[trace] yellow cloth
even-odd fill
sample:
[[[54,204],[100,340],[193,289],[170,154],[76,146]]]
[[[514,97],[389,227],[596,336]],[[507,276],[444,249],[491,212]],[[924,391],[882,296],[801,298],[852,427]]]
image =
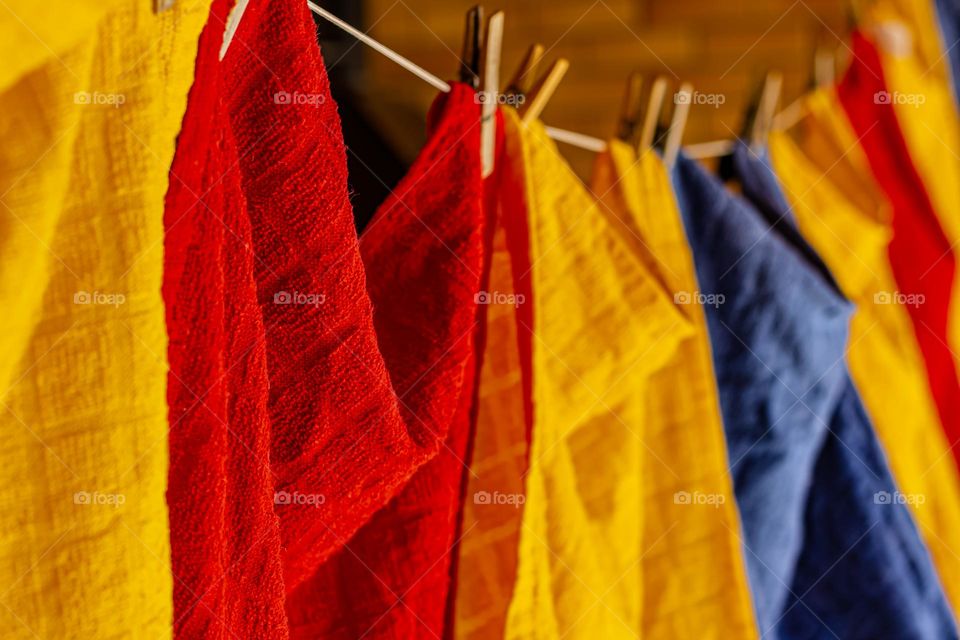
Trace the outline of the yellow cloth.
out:
[[[638,158],[632,147],[612,140],[607,153],[599,155],[592,189],[602,197],[615,224],[621,225],[637,256],[645,261],[693,328],[663,368],[654,373],[648,381],[646,428],[651,435],[649,441],[663,461],[680,474],[680,478],[660,473],[652,466],[644,480],[660,497],[678,491],[723,497],[723,502],[714,508],[673,504],[669,499],[659,506],[660,516],[673,528],[656,550],[644,559],[644,638],[758,638],[747,575],[732,484],[704,309],[693,301],[698,288],[694,265],[669,179],[659,157],[649,152]]]
[[[2,22],[0,44],[0,91],[7,89],[9,85],[20,79],[28,72],[43,64],[48,64],[54,56],[62,57],[74,45],[91,37],[105,14],[124,5],[124,0],[79,0],[68,2],[30,2],[23,0],[5,0],[0,6],[0,18]],[[127,5],[131,5],[131,0],[126,0]]]
[[[502,637],[515,576],[522,505],[505,507],[480,499],[484,495],[502,494],[512,496],[523,496],[527,453],[527,424],[516,314],[520,308],[515,304],[492,304],[487,309],[486,345],[479,381],[477,419],[463,516],[462,535],[459,548],[454,631],[457,638],[483,640]],[[513,272],[504,228],[498,225],[494,237],[488,289],[498,300],[520,302],[522,294],[514,291]]]
[[[832,271],[846,296],[856,304],[848,352],[849,369],[885,450],[900,491],[908,495],[923,496],[923,503],[912,502],[913,512],[954,611],[960,611],[960,479],[929,388],[923,360],[907,308],[890,302],[897,286],[888,261],[887,246],[891,237],[889,206],[870,177],[868,164],[834,96],[820,91],[807,100],[807,116],[796,126],[796,142],[782,132],[770,134],[771,159],[801,230]]]
[[[0,67],[0,236],[2,243],[0,270],[0,416],[4,442],[0,467],[0,603],[0,638],[162,638],[171,636],[172,596],[165,489],[167,468],[166,337],[161,294],[164,198],[174,147],[193,74],[198,34],[207,16],[208,2],[177,1],[174,10],[155,17],[150,1],[57,3],[57,7],[24,0],[5,0],[0,31],[4,63]]]
[[[890,21],[899,22],[906,26],[912,35],[911,39],[925,76],[932,75],[946,87],[950,82],[949,59],[945,53],[946,48],[940,28],[935,4],[936,0],[854,0],[859,10],[861,21],[868,27]]]
[[[897,21],[893,8],[883,3],[871,14],[887,85],[912,160],[926,188],[942,228],[956,256],[960,257],[960,163],[960,118],[956,109],[951,85],[936,73],[931,73],[923,62],[923,45],[930,42],[931,36],[910,31],[909,26]],[[960,365],[960,329],[960,278],[955,278],[950,307],[949,340],[956,365]],[[891,24],[912,33],[913,48],[899,51],[895,43],[880,35]],[[928,5],[926,1],[910,0],[915,6]]]
[[[694,616],[701,604],[680,593],[651,593],[670,581],[664,573],[694,562],[707,571],[700,548],[691,545],[692,557],[672,557],[674,538],[698,537],[698,531],[683,530],[672,514],[676,490],[699,488],[699,468],[678,464],[673,450],[678,438],[650,429],[648,378],[665,364],[692,329],[630,245],[562,159],[540,122],[525,127],[511,110],[505,110],[507,157],[525,185],[529,233],[533,326],[519,328],[532,334],[533,423],[515,584],[505,631],[506,638],[615,638],[658,637],[661,619],[680,617],[679,608]],[[715,509],[706,506],[702,517],[715,521]]]

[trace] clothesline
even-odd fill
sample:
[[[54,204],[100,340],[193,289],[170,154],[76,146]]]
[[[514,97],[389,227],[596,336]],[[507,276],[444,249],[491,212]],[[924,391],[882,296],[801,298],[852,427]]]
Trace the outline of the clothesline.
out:
[[[341,29],[361,42],[378,52],[440,91],[449,93],[451,89],[450,85],[440,78],[326,10],[310,0],[306,1],[311,11]],[[601,152],[608,148],[605,140],[596,137],[547,125],[546,130],[549,136],[556,141],[590,151]],[[686,146],[684,150],[687,156],[697,159],[714,157],[728,153],[734,148],[735,143],[731,140],[721,140]]]

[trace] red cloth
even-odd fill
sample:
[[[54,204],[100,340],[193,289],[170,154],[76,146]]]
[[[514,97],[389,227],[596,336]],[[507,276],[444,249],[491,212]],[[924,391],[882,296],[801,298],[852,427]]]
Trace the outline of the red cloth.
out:
[[[178,637],[282,638],[288,636],[286,612],[293,621],[312,618],[308,609],[327,605],[298,597],[296,592],[432,458],[447,473],[439,454],[445,441],[462,448],[475,368],[476,304],[483,254],[478,202],[470,202],[470,189],[428,193],[408,187],[416,207],[430,213],[432,230],[405,208],[395,206],[388,223],[364,253],[380,273],[368,289],[347,193],[345,148],[310,15],[304,3],[272,0],[249,4],[226,58],[218,63],[227,0],[216,0],[198,53],[197,70],[173,167],[167,202],[167,265],[164,286],[170,336],[171,460],[169,498],[175,590],[175,631]],[[446,150],[468,164],[444,165],[465,184],[473,171],[462,150],[476,143],[446,139]],[[383,554],[401,544],[434,546],[422,538],[379,540]],[[466,89],[458,86],[451,97],[452,112],[463,118]],[[432,477],[409,496],[432,490]],[[371,295],[379,310],[375,322]]]
[[[375,307],[374,320],[388,370],[405,373],[392,379],[403,408],[430,404],[423,395],[436,393],[422,379],[433,362],[419,358],[416,345],[429,325],[427,318],[460,316],[464,304],[476,313],[475,320],[453,339],[457,347],[479,348],[473,338],[482,329],[483,307],[472,302],[485,270],[482,234],[485,228],[480,160],[480,111],[472,90],[459,84],[433,106],[430,139],[409,172],[374,217],[361,239],[361,252],[368,271],[367,286]],[[474,397],[475,366],[443,382],[462,389],[459,405],[439,454],[419,470],[401,493],[353,537],[344,549],[324,564],[317,576],[294,592],[289,608],[292,636],[304,638],[405,638],[443,636],[445,606],[458,521]],[[432,427],[411,414],[411,421],[427,433]],[[429,342],[445,341],[444,336],[433,336]]]
[[[925,362],[932,390],[946,436],[952,445],[960,440],[960,386],[948,340],[948,319],[953,280],[955,276],[955,257],[920,177],[912,162],[891,102],[875,99],[880,92],[887,92],[880,56],[874,45],[859,32],[853,35],[853,52],[851,64],[837,89],[840,100],[867,156],[875,177],[885,192],[893,208],[893,237],[889,247],[890,262],[901,294],[917,296],[924,303],[907,305]],[[960,460],[960,449],[953,448],[955,459]]]
[[[236,162],[237,148],[229,127],[219,79],[217,55],[226,13],[226,1],[214,0],[210,19],[201,36],[196,74],[171,171],[165,211],[165,269],[163,285],[169,340],[168,402],[170,409],[168,500],[174,581],[174,628],[177,638],[283,638],[287,636],[278,521],[274,513],[273,480],[269,466],[270,441],[266,347],[250,250],[251,229]]]

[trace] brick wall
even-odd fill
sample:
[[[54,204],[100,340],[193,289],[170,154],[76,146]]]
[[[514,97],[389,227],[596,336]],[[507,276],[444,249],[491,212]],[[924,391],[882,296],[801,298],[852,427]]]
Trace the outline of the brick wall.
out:
[[[828,42],[842,50],[848,21],[845,3],[833,0],[542,0],[505,0],[484,6],[487,10],[504,9],[506,18],[503,76],[510,76],[529,44],[539,40],[549,49],[548,60],[562,55],[572,62],[568,74],[542,117],[547,123],[605,138],[613,131],[626,77],[633,70],[692,82],[698,91],[723,94],[726,102],[721,106],[694,106],[684,142],[696,142],[731,137],[731,130],[739,132],[745,102],[763,71],[776,68],[784,73],[784,105],[800,94],[811,79],[813,52],[818,42]],[[457,70],[465,12],[474,2],[470,0],[364,0],[364,28],[380,40],[441,77],[452,78]],[[378,54],[364,53],[365,86],[395,113],[423,113],[435,92]],[[582,175],[588,173],[592,155],[566,147],[564,152]],[[400,142],[411,126],[405,121],[396,137]],[[408,146],[413,146],[419,137],[411,134]]]

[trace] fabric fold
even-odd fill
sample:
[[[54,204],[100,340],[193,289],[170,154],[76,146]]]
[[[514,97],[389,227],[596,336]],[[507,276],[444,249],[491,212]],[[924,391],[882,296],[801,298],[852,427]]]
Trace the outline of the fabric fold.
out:
[[[0,136],[0,212],[2,336],[0,367],[3,445],[0,568],[5,591],[0,616],[0,636],[7,638],[171,637],[172,582],[165,492],[167,473],[166,338],[161,287],[163,263],[163,201],[170,164],[193,73],[198,38],[209,3],[181,3],[163,15],[154,15],[149,3],[82,2],[62,8],[70,13],[64,19],[49,7],[15,0],[3,5],[0,26]]]
[[[601,212],[598,204],[563,160],[541,123],[523,124],[512,109],[503,110],[509,170],[517,171],[527,216],[529,268],[520,277],[529,277],[531,326],[520,322],[519,330],[529,336],[531,346],[533,419],[514,588],[506,619],[506,638],[552,638],[635,637],[642,630],[644,578],[642,561],[646,553],[658,553],[660,538],[671,533],[666,526],[654,538],[647,535],[656,525],[667,525],[648,508],[645,480],[657,471],[671,473],[648,442],[644,402],[647,376],[665,363],[680,339],[690,333],[689,325]],[[513,509],[509,499],[489,509]]]
[[[492,228],[490,267],[484,292],[486,307],[486,333],[483,359],[477,382],[477,419],[469,457],[463,506],[462,535],[458,550],[455,593],[452,605],[452,628],[455,638],[502,638],[517,572],[517,554],[525,497],[525,481],[533,412],[531,393],[532,382],[530,334],[520,328],[532,326],[528,229],[522,177],[510,165],[523,161],[506,153],[503,132],[502,114],[498,113],[497,151],[493,174],[486,179],[486,205]],[[514,497],[508,508],[499,507],[500,496]]]
[[[853,39],[853,60],[837,89],[837,94],[873,174],[891,205],[893,238],[889,246],[890,263],[897,282],[898,293],[921,303],[907,306],[924,359],[945,434],[956,461],[960,455],[956,445],[960,438],[960,390],[955,357],[951,350],[952,295],[956,287],[956,258],[920,176],[911,159],[910,151],[904,139],[894,107],[889,100],[878,100],[875,96],[889,94],[879,54],[875,48],[862,34],[856,33]]]
[[[782,197],[768,192],[771,183],[767,165],[742,143],[734,152],[733,164],[744,189],[765,204],[757,209],[726,191],[721,183],[693,161],[681,156],[672,176],[702,290],[723,297],[724,303],[706,308],[737,501],[742,518],[749,575],[762,635],[776,638],[817,637],[870,638],[893,635],[902,638],[954,637],[957,630],[929,557],[905,504],[893,498],[899,493],[844,363],[851,307],[816,256],[787,220],[787,211],[775,208]]]
[[[878,12],[868,29],[874,41],[887,91],[878,96],[891,104],[912,162],[927,194],[939,225],[949,245],[955,262],[960,241],[960,186],[956,183],[960,176],[960,113],[943,75],[934,72],[938,65],[931,66],[923,60],[922,49],[924,43],[932,41],[939,47],[938,39],[909,28],[883,12]],[[960,278],[954,277],[949,303],[948,343],[954,353],[955,367],[960,365],[960,329]],[[932,10],[928,2],[916,3]],[[908,41],[901,44],[900,38]]]
[[[913,52],[917,63],[923,66],[916,81],[928,78],[946,88],[950,86],[951,74],[951,54],[956,38],[947,38],[948,31],[938,13],[938,5],[948,5],[955,0],[856,0],[860,18],[858,23],[887,32],[891,43],[900,48],[910,48]]]
[[[170,468],[168,485],[173,573],[174,630],[176,638],[288,637],[279,524],[274,511],[276,477],[270,466],[271,429],[268,408],[269,381],[263,318],[257,300],[251,226],[237,158],[256,149],[240,149],[229,125],[230,113],[223,98],[218,55],[229,2],[214,0],[200,43],[196,76],[170,174],[165,216],[165,263],[163,293],[166,304],[170,370],[168,383]]]
[[[170,506],[174,532],[171,541],[177,584],[175,615],[178,637],[287,636],[310,632],[307,622],[321,618],[330,605],[304,598],[318,572],[374,518],[412,517],[411,535],[420,520],[411,514],[376,515],[387,505],[403,507],[396,499],[419,468],[447,453],[448,436],[461,448],[464,422],[471,404],[478,294],[483,255],[470,164],[463,167],[461,191],[428,190],[412,181],[393,199],[362,250],[355,231],[346,181],[346,151],[309,10],[304,4],[275,1],[249,4],[225,60],[217,60],[228,3],[218,1],[205,32],[168,197],[168,268],[165,292],[172,326],[171,378],[172,454]],[[463,88],[450,97],[458,107],[437,122],[444,132],[427,154],[440,159],[465,115]],[[461,215],[445,219],[446,198],[460,199]],[[367,280],[364,256],[383,272]],[[470,136],[459,143],[459,160],[473,142]],[[421,542],[431,549],[445,534]],[[400,566],[398,584],[409,579]]]
[[[415,350],[416,334],[432,328],[425,318],[453,317],[473,307],[474,317],[459,335],[434,335],[427,338],[460,349],[479,349],[486,307],[477,303],[487,254],[480,159],[480,110],[471,87],[458,83],[434,105],[429,140],[408,173],[373,218],[360,239],[378,342],[407,421],[436,439],[433,424],[414,412],[433,396],[452,396],[458,403],[436,456],[419,469],[398,494],[350,539],[348,543],[292,595],[288,608],[293,637],[356,638],[443,637],[452,563],[455,551],[474,401],[476,358],[471,357],[464,368],[444,380],[430,381],[443,387],[422,386],[436,362],[425,360]]]
[[[605,204],[605,212],[650,270],[693,328],[662,368],[651,374],[646,395],[646,426],[657,455],[678,474],[678,478],[659,472],[655,464],[646,473],[644,483],[661,488],[646,506],[674,528],[644,560],[644,613],[644,638],[758,638],[742,547],[739,518],[728,468],[727,451],[703,305],[721,302],[702,296],[666,169],[655,153],[640,154],[624,142],[610,140],[607,152],[598,156],[591,188]],[[659,535],[652,527],[649,536]]]
[[[796,128],[797,143],[784,133],[772,132],[770,140],[771,161],[797,224],[838,278],[841,288],[857,306],[852,322],[848,360],[851,374],[881,441],[894,476],[911,509],[955,613],[960,609],[960,558],[955,550],[960,549],[960,482],[939,418],[906,306],[914,302],[896,295],[896,285],[886,253],[891,236],[888,216],[880,211],[890,208],[875,186],[864,185],[859,191],[873,191],[872,198],[859,198],[848,177],[864,159],[856,146],[837,159],[809,157],[803,150],[814,138],[832,136],[834,128],[848,126],[840,109],[822,94],[808,101],[808,115]],[[861,182],[869,182],[869,174],[861,174]],[[836,137],[852,139],[851,132]],[[861,209],[865,204],[879,210]]]

